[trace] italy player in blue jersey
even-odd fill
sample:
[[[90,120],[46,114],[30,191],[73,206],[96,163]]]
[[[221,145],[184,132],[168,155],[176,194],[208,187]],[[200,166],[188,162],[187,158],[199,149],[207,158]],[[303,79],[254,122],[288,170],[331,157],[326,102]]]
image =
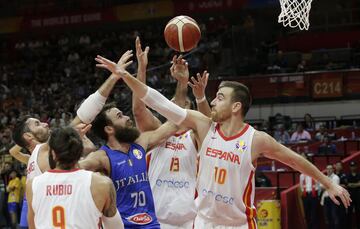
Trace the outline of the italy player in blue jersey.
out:
[[[144,132],[140,134],[139,130],[133,126],[132,120],[112,104],[106,104],[93,123],[93,131],[101,138],[106,141],[106,145],[104,145],[97,151],[90,153],[84,160],[80,161],[80,167],[94,171],[101,171],[111,178],[117,192],[117,207],[122,217],[125,228],[160,228],[155,212],[153,197],[148,179],[146,164],[146,150],[159,144],[169,137],[177,131],[177,126],[168,122],[153,131]]]

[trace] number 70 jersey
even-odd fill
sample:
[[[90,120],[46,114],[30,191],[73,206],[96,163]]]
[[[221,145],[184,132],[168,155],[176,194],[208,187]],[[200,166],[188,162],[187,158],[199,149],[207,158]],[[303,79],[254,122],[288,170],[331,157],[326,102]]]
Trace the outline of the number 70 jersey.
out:
[[[255,129],[246,123],[241,133],[231,137],[227,137],[221,132],[219,124],[213,122],[202,144],[200,155],[198,179],[198,197],[195,202],[198,208],[198,216],[204,220],[218,225],[237,226],[248,225],[248,228],[256,228],[255,218],[254,195],[255,191],[254,178],[255,169],[252,163],[251,156],[251,146]]]

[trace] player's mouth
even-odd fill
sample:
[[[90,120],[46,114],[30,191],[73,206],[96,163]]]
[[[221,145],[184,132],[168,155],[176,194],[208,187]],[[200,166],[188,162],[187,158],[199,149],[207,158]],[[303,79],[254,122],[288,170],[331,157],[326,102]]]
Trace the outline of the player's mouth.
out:
[[[128,121],[127,119],[126,126],[129,127],[133,127],[133,122],[130,118]]]

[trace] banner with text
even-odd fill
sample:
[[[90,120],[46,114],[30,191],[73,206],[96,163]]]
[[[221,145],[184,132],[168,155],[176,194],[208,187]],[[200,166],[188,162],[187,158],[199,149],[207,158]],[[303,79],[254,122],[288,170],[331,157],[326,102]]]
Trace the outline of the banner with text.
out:
[[[172,1],[168,0],[162,0],[160,1],[149,1],[145,3],[132,4],[122,5],[115,7],[115,12],[116,16],[119,21],[128,21],[148,19],[156,18],[167,17],[173,16],[174,12],[173,13],[174,6]]]
[[[174,8],[175,14],[185,14],[190,16],[199,13],[209,13],[214,12],[231,11],[236,10],[241,8],[246,4],[247,0],[185,0],[181,1],[174,1]]]

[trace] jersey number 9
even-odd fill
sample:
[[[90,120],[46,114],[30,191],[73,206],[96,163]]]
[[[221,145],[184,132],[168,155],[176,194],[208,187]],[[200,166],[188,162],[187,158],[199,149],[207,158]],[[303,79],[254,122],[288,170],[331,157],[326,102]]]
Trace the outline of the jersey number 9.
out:
[[[65,211],[63,207],[58,205],[58,206],[53,207],[52,212],[52,218],[53,226],[56,228],[64,229],[66,228],[65,219]]]

